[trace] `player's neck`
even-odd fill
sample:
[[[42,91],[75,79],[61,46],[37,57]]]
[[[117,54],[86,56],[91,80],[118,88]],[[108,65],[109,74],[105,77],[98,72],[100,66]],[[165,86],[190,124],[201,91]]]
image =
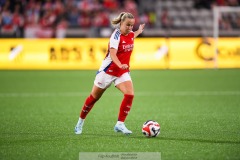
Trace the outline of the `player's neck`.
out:
[[[125,36],[126,36],[130,33],[127,33],[123,31],[120,29],[119,29],[121,34]]]

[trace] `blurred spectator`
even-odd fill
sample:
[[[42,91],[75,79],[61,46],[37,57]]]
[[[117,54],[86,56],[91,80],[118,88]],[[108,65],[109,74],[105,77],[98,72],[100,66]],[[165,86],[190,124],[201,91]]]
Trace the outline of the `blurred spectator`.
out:
[[[78,22],[79,16],[80,16],[79,11],[77,7],[72,7],[68,14],[67,21],[68,19],[69,24],[71,27],[75,27],[78,26]]]
[[[57,24],[56,29],[56,33],[55,37],[58,38],[65,38],[66,36],[66,32],[68,25],[68,23],[66,19],[63,18],[61,19],[60,20]]]
[[[167,9],[165,9],[162,11],[161,20],[162,24],[161,24],[163,28],[167,28],[167,29],[171,28],[172,24],[172,20],[171,17],[170,17]]]
[[[155,27],[157,16],[156,18],[156,13],[152,11],[151,11],[148,13],[149,17],[149,27]]]
[[[114,11],[118,9],[120,6],[118,2],[119,1],[113,0],[103,0],[103,7],[106,9],[110,11]]]
[[[124,1],[124,5],[123,7],[125,11],[132,13],[135,19],[135,24],[134,28],[135,27],[139,25],[139,17],[137,5],[136,1],[132,0],[126,0]]]
[[[13,17],[12,22],[13,20],[13,24],[15,28],[15,32],[17,37],[22,37],[23,35],[24,19],[23,14],[22,16],[20,9],[21,11],[21,6],[18,4],[17,3],[14,7]]]
[[[13,16],[11,12],[6,5],[3,9],[1,16],[1,21],[2,19],[1,26],[2,24],[1,32],[4,33],[8,34],[9,33],[11,34],[12,32],[13,34],[16,29],[13,22]]]
[[[149,24],[150,22],[149,17],[147,12],[145,11],[144,13],[140,14],[139,20],[141,24],[142,23]]]
[[[80,11],[80,15],[78,21],[80,27],[83,28],[87,28],[91,26],[91,13],[87,11],[84,12],[83,10],[81,13]]]
[[[44,15],[40,18],[39,25],[40,23],[39,29],[36,33],[37,37],[42,38],[52,38],[54,34],[55,24],[56,19],[56,15],[55,14],[51,8],[46,8],[46,11],[42,14]]]
[[[26,26],[37,25],[40,17],[41,7],[41,3],[39,2],[35,2],[35,0],[30,0],[30,1],[25,7],[25,14],[24,12],[25,20],[25,24]]]

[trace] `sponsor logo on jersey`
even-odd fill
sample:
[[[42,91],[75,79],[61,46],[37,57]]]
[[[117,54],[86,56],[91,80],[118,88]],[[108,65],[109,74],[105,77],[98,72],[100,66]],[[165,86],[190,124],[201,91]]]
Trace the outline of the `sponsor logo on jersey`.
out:
[[[125,52],[128,52],[133,50],[134,44],[126,44],[128,45],[123,45],[123,48]]]

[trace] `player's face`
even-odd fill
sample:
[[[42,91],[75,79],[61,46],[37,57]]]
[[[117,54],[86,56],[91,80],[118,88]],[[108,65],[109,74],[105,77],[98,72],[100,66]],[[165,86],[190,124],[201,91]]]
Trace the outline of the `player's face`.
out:
[[[126,18],[122,23],[121,21],[121,28],[120,29],[123,33],[121,34],[127,34],[132,31],[134,23],[135,23],[135,19]]]

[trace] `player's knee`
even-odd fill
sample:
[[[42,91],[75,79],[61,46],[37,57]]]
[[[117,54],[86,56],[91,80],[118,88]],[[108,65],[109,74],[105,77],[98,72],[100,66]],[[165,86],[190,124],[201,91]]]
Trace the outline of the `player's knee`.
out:
[[[125,96],[126,93],[126,95],[130,95],[134,96],[134,92],[131,90],[126,90],[123,92]]]

